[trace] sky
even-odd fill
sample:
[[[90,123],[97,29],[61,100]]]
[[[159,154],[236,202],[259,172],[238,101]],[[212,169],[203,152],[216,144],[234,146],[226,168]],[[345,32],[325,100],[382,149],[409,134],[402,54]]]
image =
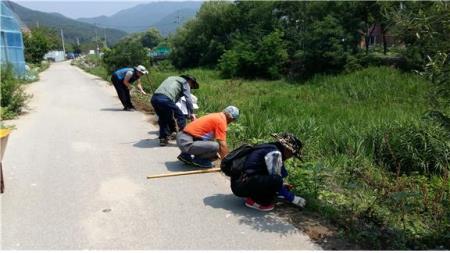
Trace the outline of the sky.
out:
[[[121,10],[131,8],[139,4],[150,2],[154,2],[156,1],[146,0],[98,0],[67,1],[61,0],[12,0],[15,2],[27,8],[39,11],[48,12],[56,12],[73,19],[84,17],[95,17],[103,15],[110,16]]]

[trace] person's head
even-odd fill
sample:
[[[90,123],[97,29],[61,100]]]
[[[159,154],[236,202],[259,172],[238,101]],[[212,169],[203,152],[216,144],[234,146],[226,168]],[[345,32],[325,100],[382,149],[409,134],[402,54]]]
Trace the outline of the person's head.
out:
[[[227,106],[223,111],[224,115],[225,114],[227,121],[228,124],[234,121],[238,120],[239,116],[239,109],[237,107],[233,106]]]
[[[184,78],[189,84],[191,89],[198,89],[199,87],[199,83],[197,82],[195,77],[187,75],[181,75],[180,77]]]
[[[300,159],[301,159],[302,153],[303,144],[302,143],[296,136],[291,133],[282,133],[278,134],[272,134],[272,135],[282,147],[283,158],[286,160],[294,156]]]
[[[143,75],[148,74],[148,73],[147,69],[143,66],[141,65],[137,65],[139,66],[135,67],[137,75],[140,77]]]

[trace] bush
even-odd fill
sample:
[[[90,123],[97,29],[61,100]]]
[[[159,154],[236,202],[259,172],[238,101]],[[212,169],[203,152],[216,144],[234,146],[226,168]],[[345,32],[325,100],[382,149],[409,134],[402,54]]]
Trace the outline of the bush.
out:
[[[27,62],[36,63],[40,63],[46,53],[52,49],[58,48],[59,40],[55,32],[56,31],[51,30],[47,28],[40,28],[34,27],[31,33],[24,34],[23,38],[24,42],[25,52],[25,58]]]
[[[23,85],[15,78],[13,68],[11,65],[3,65],[1,73],[1,113],[2,119],[11,119],[17,116],[22,110],[26,103],[29,97],[23,90]]]
[[[103,59],[108,75],[112,74],[116,70],[120,68],[126,67],[130,67],[140,65],[149,66],[149,57],[147,56],[147,52],[140,42],[134,41],[124,41],[119,43],[109,50],[104,53]]]
[[[373,141],[374,149],[374,157],[376,162],[381,165],[400,175],[405,173],[410,174],[415,172],[426,175],[434,174],[443,175],[448,172],[448,163],[450,156],[450,135],[439,128],[423,124],[415,125],[394,126],[386,129],[380,129],[375,132]]]

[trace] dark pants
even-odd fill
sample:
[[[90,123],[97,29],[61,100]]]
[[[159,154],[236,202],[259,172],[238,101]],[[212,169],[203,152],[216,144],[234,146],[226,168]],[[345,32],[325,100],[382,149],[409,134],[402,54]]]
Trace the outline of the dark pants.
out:
[[[236,196],[241,197],[249,197],[253,199],[256,203],[263,205],[269,205],[274,203],[278,192],[283,184],[283,180],[281,176],[277,175],[255,175],[247,176],[245,175],[238,178],[231,178],[231,187],[232,191]]]
[[[130,92],[129,90],[123,82],[124,81],[119,80],[116,75],[112,75],[111,80],[115,88],[119,98],[122,104],[126,109],[130,108],[134,108],[134,107],[131,101]]]
[[[177,132],[177,124],[175,119],[173,117],[172,119],[169,123],[169,131],[170,133]],[[187,115],[184,115],[185,120],[187,123],[188,117]]]
[[[158,116],[158,123],[160,128],[160,132],[159,137],[161,139],[167,138],[170,133],[171,129],[170,124],[172,124],[173,118],[175,117],[180,131],[185,128],[186,122],[185,117],[182,112],[170,98],[162,94],[154,94],[151,99],[151,103],[155,111]]]

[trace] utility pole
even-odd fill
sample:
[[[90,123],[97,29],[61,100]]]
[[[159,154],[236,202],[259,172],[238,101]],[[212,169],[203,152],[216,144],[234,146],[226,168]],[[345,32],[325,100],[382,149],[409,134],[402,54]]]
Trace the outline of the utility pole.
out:
[[[98,37],[97,31],[97,27],[96,23],[94,23],[95,27],[95,34],[96,48],[96,53],[98,56],[99,52]]]
[[[177,11],[177,19],[176,23],[179,24],[180,24],[180,18],[179,11]]]
[[[65,57],[65,48],[64,39],[63,30],[61,27],[61,37],[63,49],[64,55],[64,59]]]
[[[106,33],[106,29],[104,29],[104,39],[105,43],[104,41],[104,47],[107,48],[107,40]]]

